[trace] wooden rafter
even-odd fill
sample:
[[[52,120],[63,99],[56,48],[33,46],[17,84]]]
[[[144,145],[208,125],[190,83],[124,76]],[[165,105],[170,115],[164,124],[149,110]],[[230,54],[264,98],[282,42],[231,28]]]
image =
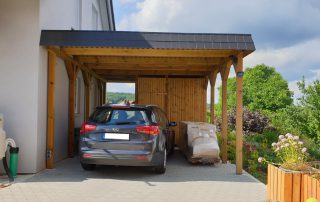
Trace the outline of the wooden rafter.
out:
[[[86,64],[100,64],[111,65],[115,64],[120,65],[152,65],[152,66],[161,64],[162,65],[189,65],[187,66],[194,65],[207,65],[211,66],[223,62],[223,58],[170,58],[148,57],[118,57],[98,56],[78,56],[77,59],[80,62]]]
[[[100,48],[92,47],[94,48],[76,47],[66,47],[62,48],[62,52],[70,56],[80,55],[93,56],[118,56],[141,57],[173,57],[189,58],[191,57],[204,58],[225,57],[223,58],[229,57],[238,53],[240,51],[230,50],[192,50],[186,49],[182,50],[168,49],[148,49],[126,48]]]
[[[100,70],[133,70],[138,71],[151,70],[156,71],[154,70],[171,71],[210,71],[212,70],[212,66],[207,66],[209,65],[203,66],[172,66],[158,65],[154,66],[146,65],[131,65],[133,66],[126,65],[122,65],[115,64],[111,65],[89,65],[87,66],[93,70],[99,69]]]
[[[106,81],[103,78],[96,74],[95,73],[95,72],[90,69],[83,64],[79,62],[72,58],[72,56],[68,55],[63,51],[59,48],[50,46],[49,48],[48,46],[48,51],[55,53],[56,55],[65,61],[69,61],[73,63],[73,64],[77,66],[83,71],[90,73],[94,77],[103,81]]]

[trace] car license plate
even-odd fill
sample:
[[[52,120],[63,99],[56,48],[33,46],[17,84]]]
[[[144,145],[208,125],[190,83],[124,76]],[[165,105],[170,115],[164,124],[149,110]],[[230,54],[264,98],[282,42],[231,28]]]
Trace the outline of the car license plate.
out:
[[[129,140],[129,134],[113,133],[105,133],[104,136],[105,139],[122,140]]]

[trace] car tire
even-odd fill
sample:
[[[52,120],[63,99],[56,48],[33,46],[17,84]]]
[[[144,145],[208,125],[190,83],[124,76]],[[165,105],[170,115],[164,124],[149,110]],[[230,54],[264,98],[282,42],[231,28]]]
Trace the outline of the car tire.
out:
[[[89,164],[81,163],[81,165],[84,170],[91,171],[95,169],[96,165],[94,164]]]
[[[166,172],[167,158],[167,150],[165,146],[163,154],[163,160],[161,165],[156,167],[155,168],[155,172],[158,174],[164,174]]]

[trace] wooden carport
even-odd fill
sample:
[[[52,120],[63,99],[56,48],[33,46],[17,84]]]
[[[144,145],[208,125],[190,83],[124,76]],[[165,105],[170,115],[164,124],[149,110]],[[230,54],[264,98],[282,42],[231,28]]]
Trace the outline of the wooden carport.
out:
[[[56,31],[42,30],[40,45],[46,46],[48,50],[48,119],[47,150],[47,168],[53,168],[54,116],[54,91],[55,79],[54,72],[56,56],[62,58],[65,62],[69,78],[69,156],[73,157],[74,133],[74,102],[75,82],[74,78],[77,71],[82,71],[86,88],[86,117],[89,116],[90,89],[88,86],[91,78],[96,78],[99,82],[100,105],[105,103],[105,82],[110,81],[129,81],[136,82],[138,97],[137,101],[143,104],[145,96],[140,96],[144,93],[148,94],[153,83],[157,85],[163,81],[163,92],[157,93],[163,96],[163,109],[170,114],[168,107],[173,97],[184,89],[196,86],[193,90],[179,96],[188,96],[195,100],[193,93],[202,88],[204,89],[198,94],[203,106],[206,106],[206,91],[208,80],[211,84],[211,123],[215,122],[214,108],[216,75],[221,74],[222,84],[222,162],[227,163],[227,138],[228,134],[227,125],[227,81],[230,69],[233,65],[235,70],[237,87],[236,94],[236,174],[242,174],[242,116],[243,112],[242,101],[243,58],[255,50],[251,35],[245,34],[197,34],[175,33],[129,32],[101,31]],[[197,113],[201,114],[200,121],[205,121],[206,111],[205,107],[200,107]],[[201,79],[204,83],[189,84],[193,79]],[[149,91],[143,91],[141,86],[148,86]],[[150,78],[160,78],[150,82]],[[182,111],[187,109],[181,107]]]

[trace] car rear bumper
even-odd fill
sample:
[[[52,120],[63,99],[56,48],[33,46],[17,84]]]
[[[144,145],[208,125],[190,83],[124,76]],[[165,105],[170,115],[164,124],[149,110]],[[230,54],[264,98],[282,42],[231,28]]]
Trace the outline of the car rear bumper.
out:
[[[90,164],[105,165],[109,165],[132,166],[153,166],[160,165],[161,163],[161,156],[160,152],[141,151],[119,150],[106,150],[100,149],[82,148],[80,151],[80,161],[83,163]]]

